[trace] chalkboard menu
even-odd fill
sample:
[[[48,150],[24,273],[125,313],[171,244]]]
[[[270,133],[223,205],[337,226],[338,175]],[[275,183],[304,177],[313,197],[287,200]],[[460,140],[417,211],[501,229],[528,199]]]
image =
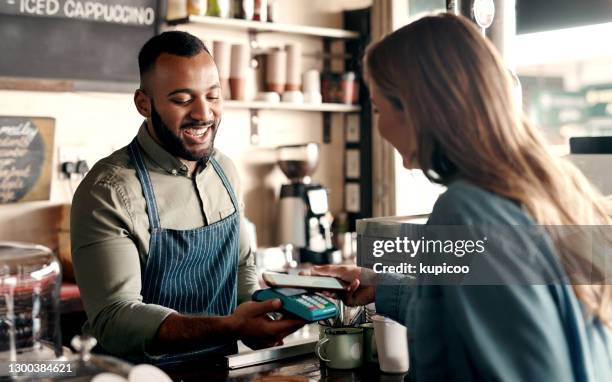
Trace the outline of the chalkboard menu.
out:
[[[107,82],[138,82],[137,54],[144,43],[156,33],[158,27],[157,0],[0,0],[0,51],[2,55],[0,62],[0,77],[22,77]]]
[[[49,199],[51,180],[55,121],[51,118],[14,117],[0,116],[0,204],[28,201]]]

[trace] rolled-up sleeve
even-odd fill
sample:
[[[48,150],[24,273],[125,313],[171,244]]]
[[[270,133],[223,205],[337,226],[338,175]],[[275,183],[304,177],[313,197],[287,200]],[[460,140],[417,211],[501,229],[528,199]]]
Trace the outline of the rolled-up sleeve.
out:
[[[141,267],[137,246],[130,237],[133,228],[128,208],[129,201],[119,187],[109,179],[97,179],[93,176],[85,179],[75,194],[71,212],[71,239],[73,264],[77,281],[88,320],[83,330],[95,336],[101,346],[109,352],[119,355],[142,354],[146,348],[154,338],[161,323],[173,310],[157,305],[143,303],[141,293]]]

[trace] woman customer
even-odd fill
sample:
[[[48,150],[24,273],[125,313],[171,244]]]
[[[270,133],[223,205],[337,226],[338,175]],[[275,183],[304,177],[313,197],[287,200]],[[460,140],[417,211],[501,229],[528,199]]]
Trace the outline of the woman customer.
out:
[[[575,245],[571,237],[554,234],[554,226],[609,225],[610,221],[603,208],[604,200],[573,166],[549,153],[535,129],[523,119],[520,106],[513,97],[512,80],[495,49],[467,19],[449,13],[422,18],[396,31],[370,47],[365,56],[365,72],[381,135],[400,152],[405,168],[420,168],[432,180],[447,186],[447,191],[436,201],[427,226],[458,225],[542,226],[549,246],[536,243],[541,258],[560,273],[566,273],[572,282],[543,285],[520,285],[514,284],[479,286],[409,284],[409,280],[396,275],[374,275],[370,269],[346,266],[315,267],[312,273],[335,276],[351,283],[344,301],[359,306],[375,301],[377,311],[408,326],[411,370],[414,380],[612,381],[612,343],[610,332],[612,321],[612,285],[605,285],[605,270],[590,261],[590,250]],[[574,270],[589,265],[600,285],[587,285]],[[503,251],[493,254],[512,263],[522,254]]]

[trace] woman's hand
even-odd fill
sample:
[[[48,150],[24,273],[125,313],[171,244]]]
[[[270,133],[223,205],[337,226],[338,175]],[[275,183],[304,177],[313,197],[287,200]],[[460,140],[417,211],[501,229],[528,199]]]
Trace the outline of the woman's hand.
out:
[[[348,288],[345,292],[338,295],[346,305],[350,306],[365,305],[374,302],[375,298],[375,274],[370,270],[356,266],[336,265],[327,265],[323,266],[315,266],[310,270],[309,274],[313,275],[328,276],[335,277],[349,284]]]

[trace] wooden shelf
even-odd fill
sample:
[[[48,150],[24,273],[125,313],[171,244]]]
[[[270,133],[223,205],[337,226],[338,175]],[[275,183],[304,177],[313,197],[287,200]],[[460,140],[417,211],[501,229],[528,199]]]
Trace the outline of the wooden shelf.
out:
[[[244,109],[267,110],[278,110],[301,111],[326,112],[337,112],[341,113],[346,112],[357,112],[361,110],[360,105],[355,105],[331,103],[311,104],[287,103],[285,102],[273,103],[258,101],[236,101],[228,100],[224,102],[224,107],[229,108]]]
[[[240,29],[258,33],[273,32],[280,33],[293,34],[323,38],[348,39],[356,39],[360,37],[359,33],[352,31],[330,28],[306,26],[276,23],[272,22],[264,22],[205,16],[189,16],[188,18],[176,20],[167,20],[168,24],[174,25],[186,23],[199,24],[205,26],[211,26],[232,29]]]
[[[247,32],[250,45],[252,49],[258,49],[257,36],[261,33],[276,33],[297,35],[324,39],[323,44],[324,49],[323,57],[331,58],[331,39],[357,39],[362,36],[357,32],[338,29],[254,21],[206,16],[190,16],[184,19],[172,20],[167,20],[168,25],[179,25],[211,27],[217,29],[222,29]],[[259,110],[279,110],[305,112],[323,112],[323,142],[327,143],[331,142],[331,113],[342,113],[359,112],[361,109],[360,105],[352,105],[332,103],[313,104],[295,103],[274,103],[258,101],[240,101],[226,100],[223,105],[229,109],[242,109],[250,111],[250,126],[251,144],[259,144]],[[330,65],[329,58],[325,63],[325,68]]]

